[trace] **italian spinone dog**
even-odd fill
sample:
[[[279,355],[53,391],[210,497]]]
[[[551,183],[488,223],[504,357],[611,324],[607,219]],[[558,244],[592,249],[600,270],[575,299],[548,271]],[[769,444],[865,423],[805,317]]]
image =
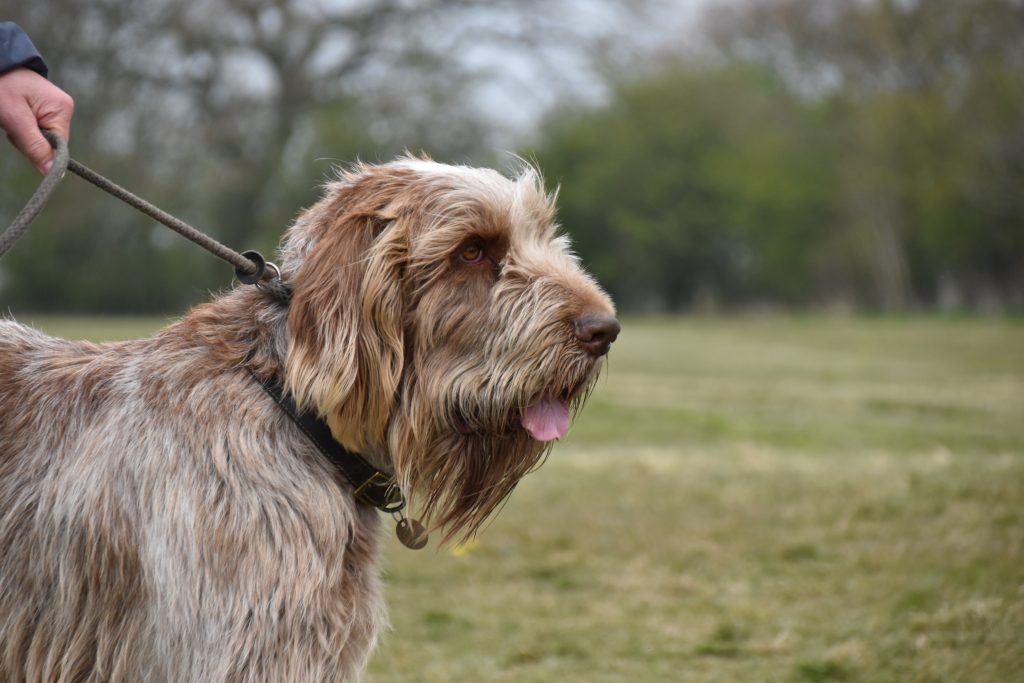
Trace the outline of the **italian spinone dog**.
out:
[[[569,428],[571,415],[587,395],[619,330],[610,299],[584,270],[554,223],[554,202],[536,172],[526,167],[511,179],[491,171],[405,158],[387,165],[352,167],[326,186],[323,199],[299,216],[282,241],[278,264],[288,295],[239,284],[148,339],[108,344],[61,341],[11,321],[0,321],[0,681],[230,681],[293,682],[357,681],[386,619],[378,570],[381,514],[406,500],[425,526],[449,539],[470,536]],[[420,523],[404,518],[406,543],[422,543]],[[352,458],[371,476],[353,475],[344,458]]]

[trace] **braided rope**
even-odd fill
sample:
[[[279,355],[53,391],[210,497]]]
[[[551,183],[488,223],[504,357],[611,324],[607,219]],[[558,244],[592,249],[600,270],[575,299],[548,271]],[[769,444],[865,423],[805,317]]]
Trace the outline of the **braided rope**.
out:
[[[54,163],[26,205],[0,237],[0,258],[4,255],[25,232],[31,222],[37,215],[63,177],[66,169],[171,229],[235,267],[237,273],[254,276],[262,267],[244,255],[237,252],[113,182],[82,164],[70,158],[66,142],[49,131],[43,130],[44,135],[55,150]],[[290,287],[281,282],[276,268],[265,268],[257,286],[265,289],[282,301],[287,302],[291,294]]]

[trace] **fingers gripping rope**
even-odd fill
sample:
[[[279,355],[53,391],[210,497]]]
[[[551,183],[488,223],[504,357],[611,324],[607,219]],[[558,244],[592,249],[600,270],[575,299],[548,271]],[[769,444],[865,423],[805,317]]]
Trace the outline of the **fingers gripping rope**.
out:
[[[281,283],[277,267],[267,263],[258,252],[238,253],[198,230],[116,184],[80,163],[70,158],[66,142],[49,131],[43,130],[44,135],[56,151],[52,167],[26,205],[0,237],[0,258],[4,255],[23,234],[49,198],[67,169],[96,186],[185,237],[235,267],[236,274],[241,282],[264,287],[278,298],[287,301],[290,297],[289,287]]]

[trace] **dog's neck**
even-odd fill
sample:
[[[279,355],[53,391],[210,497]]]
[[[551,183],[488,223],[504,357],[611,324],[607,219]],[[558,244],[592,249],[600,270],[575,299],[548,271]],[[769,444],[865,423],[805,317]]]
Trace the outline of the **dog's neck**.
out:
[[[265,291],[249,286],[240,286],[192,309],[180,322],[168,329],[167,334],[175,334],[184,341],[202,344],[222,371],[232,372],[244,367],[262,380],[284,384],[285,361],[288,350],[288,308]],[[326,421],[334,438],[347,450],[358,453],[377,469],[389,473],[393,471],[392,461],[383,443],[375,447],[362,443],[357,448],[346,436],[346,422],[338,416],[327,416]]]
[[[368,462],[364,457],[345,448],[334,436],[328,424],[311,412],[299,410],[292,397],[276,379],[263,379],[250,370],[255,382],[259,384],[286,415],[295,423],[326,460],[332,463],[352,486],[353,494],[359,502],[369,505],[387,513],[397,513],[405,507],[405,501],[392,473],[381,470]]]

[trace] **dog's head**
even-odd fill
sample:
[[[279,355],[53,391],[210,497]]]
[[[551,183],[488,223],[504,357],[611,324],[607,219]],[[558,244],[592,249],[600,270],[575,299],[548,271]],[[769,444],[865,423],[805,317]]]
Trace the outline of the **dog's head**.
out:
[[[282,247],[283,270],[293,287],[285,383],[300,406],[317,409],[345,447],[388,461],[421,515],[452,535],[472,533],[569,428],[570,415],[586,396],[619,329],[610,299],[583,269],[554,224],[554,204],[535,171],[527,167],[513,180],[489,170],[447,166],[424,160],[406,159],[382,166],[359,165],[328,186],[326,196],[297,220]]]

